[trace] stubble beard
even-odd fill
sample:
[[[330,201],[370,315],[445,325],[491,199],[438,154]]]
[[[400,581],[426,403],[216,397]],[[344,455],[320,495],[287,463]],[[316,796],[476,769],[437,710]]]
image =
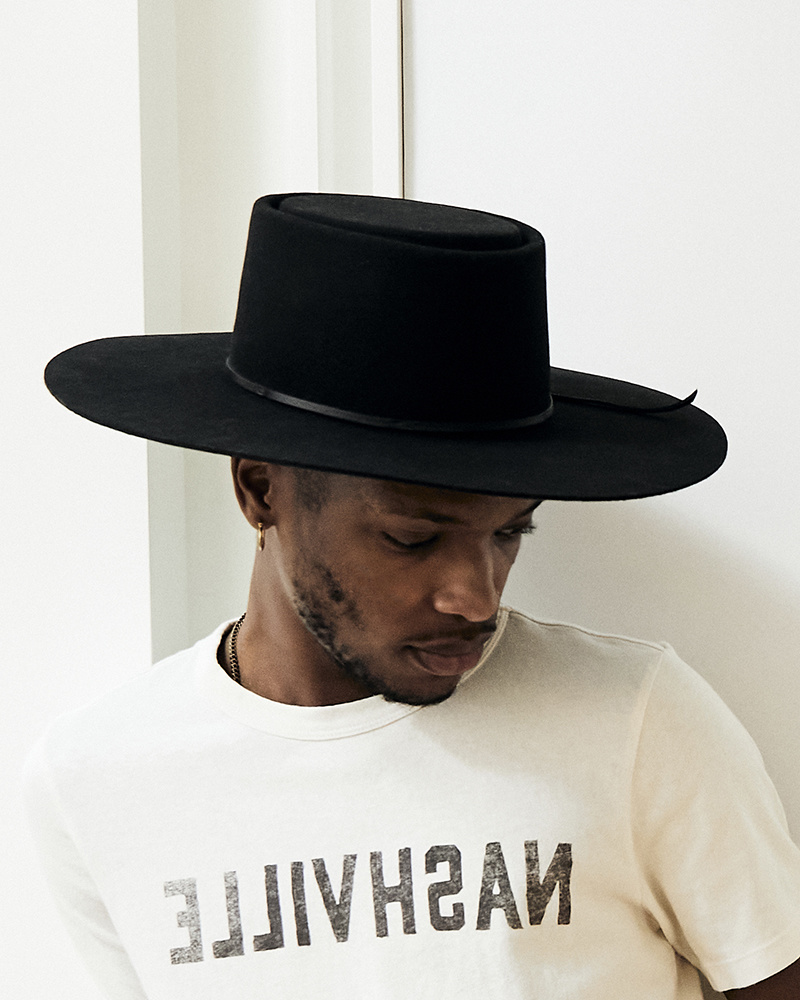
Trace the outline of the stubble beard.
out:
[[[434,696],[419,696],[394,688],[378,675],[364,658],[353,653],[337,636],[337,621],[346,620],[359,629],[364,629],[364,624],[357,605],[328,568],[318,564],[310,568],[309,579],[314,579],[314,584],[305,584],[299,580],[293,580],[294,597],[293,602],[296,612],[305,627],[344,674],[361,685],[372,695],[380,695],[387,701],[411,705],[433,705],[445,701],[454,692],[450,691]]]

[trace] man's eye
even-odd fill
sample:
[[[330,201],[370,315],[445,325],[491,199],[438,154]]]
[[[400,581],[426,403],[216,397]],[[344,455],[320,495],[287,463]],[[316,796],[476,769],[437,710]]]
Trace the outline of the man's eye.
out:
[[[383,538],[396,548],[405,551],[409,551],[422,548],[431,544],[435,541],[438,536],[434,535],[423,539],[416,539],[406,540],[395,537],[386,532],[382,532]]]
[[[536,530],[536,526],[532,524],[527,524],[527,525],[505,529],[497,532],[498,537],[504,540],[513,540],[523,535],[531,534]]]

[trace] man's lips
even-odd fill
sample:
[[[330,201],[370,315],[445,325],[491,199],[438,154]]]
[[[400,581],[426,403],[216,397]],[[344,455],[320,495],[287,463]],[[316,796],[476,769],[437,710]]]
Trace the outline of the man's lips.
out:
[[[485,643],[491,634],[489,630],[470,640],[443,640],[409,645],[408,648],[417,664],[428,673],[438,676],[459,676],[474,668],[482,657]]]

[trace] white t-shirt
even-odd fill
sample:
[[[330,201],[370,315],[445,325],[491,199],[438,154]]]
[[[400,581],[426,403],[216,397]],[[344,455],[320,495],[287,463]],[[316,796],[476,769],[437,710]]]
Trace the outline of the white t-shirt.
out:
[[[770,976],[800,957],[800,853],[788,837],[783,811],[753,743],[709,687],[664,646],[534,620],[506,610],[481,662],[441,706],[411,707],[373,697],[341,705],[307,708],[269,702],[234,683],[216,663],[220,631],[53,725],[29,763],[28,788],[33,827],[61,909],[89,965],[113,1000],[215,1000],[268,997],[272,1000],[500,998],[504,1000],[672,1000],[701,997],[694,965],[719,989],[741,987]]]

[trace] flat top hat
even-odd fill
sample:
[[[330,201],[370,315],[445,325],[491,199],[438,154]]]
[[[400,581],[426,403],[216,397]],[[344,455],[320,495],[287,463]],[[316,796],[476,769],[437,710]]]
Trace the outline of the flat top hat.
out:
[[[490,494],[564,500],[629,499],[674,491],[709,477],[725,459],[726,438],[717,422],[690,402],[632,383],[549,366],[544,241],[539,232],[515,220],[465,209],[399,199],[333,194],[287,194],[261,197],[253,208],[234,332],[114,337],[83,343],[56,356],[46,368],[46,383],[56,398],[79,415],[124,432],[183,447],[326,470]]]

